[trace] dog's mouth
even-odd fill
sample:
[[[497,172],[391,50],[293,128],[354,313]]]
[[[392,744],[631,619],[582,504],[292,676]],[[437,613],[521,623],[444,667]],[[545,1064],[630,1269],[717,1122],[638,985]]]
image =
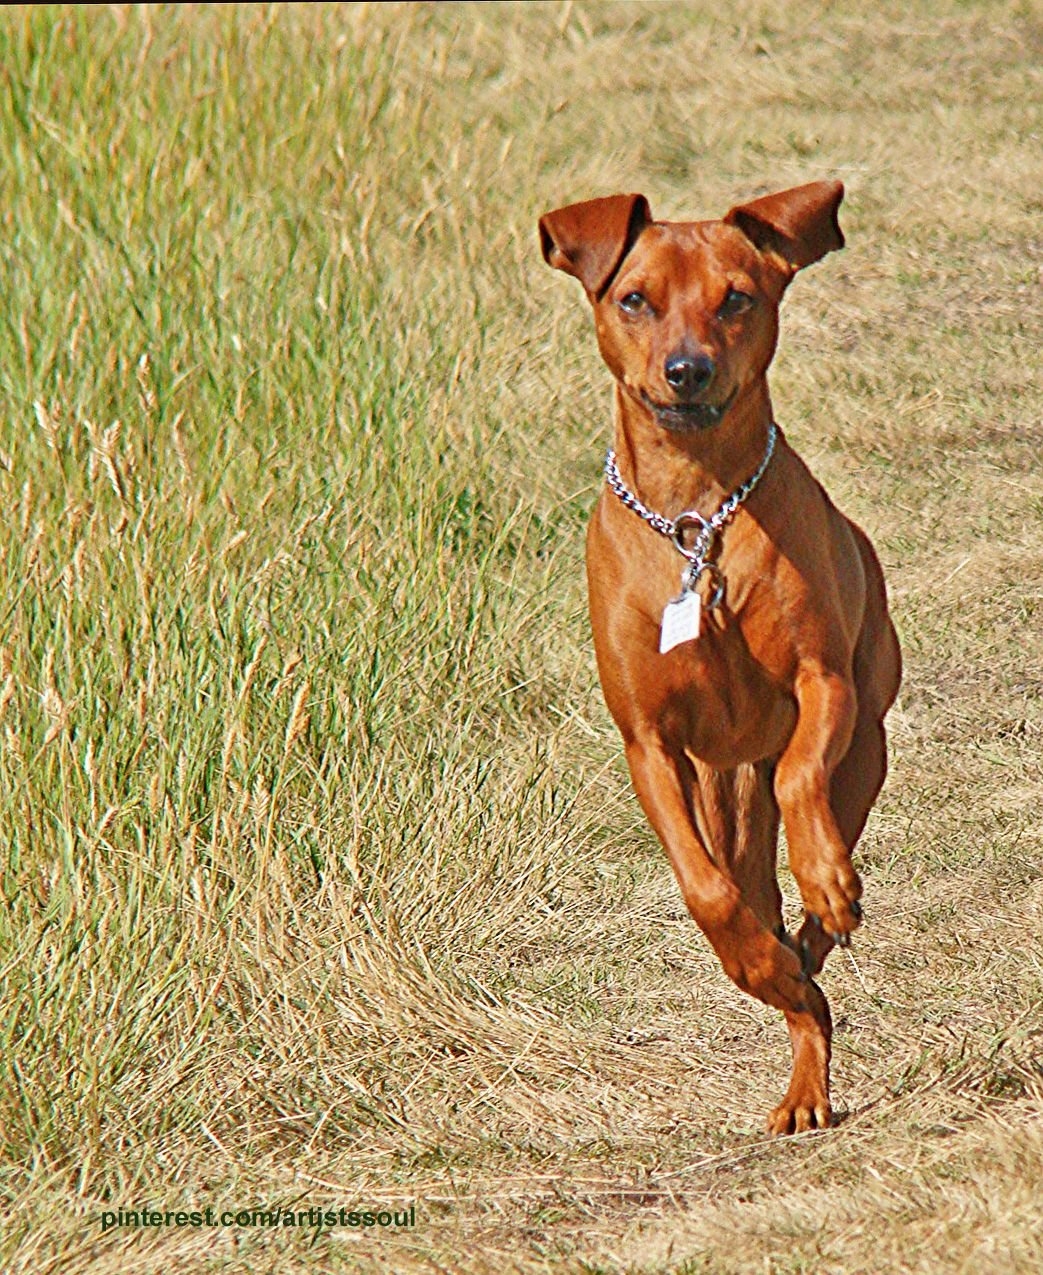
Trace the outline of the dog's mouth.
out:
[[[642,389],[641,396],[644,403],[652,412],[659,424],[670,430],[677,431],[706,429],[718,424],[731,406],[737,392],[734,388],[731,393],[721,402],[717,404],[702,402],[662,404],[655,401]]]

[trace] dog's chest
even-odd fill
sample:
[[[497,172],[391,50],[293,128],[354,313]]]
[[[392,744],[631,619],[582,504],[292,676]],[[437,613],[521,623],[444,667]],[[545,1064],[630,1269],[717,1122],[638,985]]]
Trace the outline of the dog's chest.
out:
[[[646,709],[659,724],[663,737],[712,764],[725,767],[780,752],[796,722],[788,698],[751,650],[742,628],[734,616],[720,610],[704,613],[698,637],[681,643],[665,653],[643,647],[635,653]]]
[[[662,582],[647,578],[611,597],[591,592],[591,614],[601,682],[609,710],[625,735],[639,723],[654,722],[663,738],[677,748],[690,751],[712,765],[722,768],[776,754],[785,744],[796,722],[792,697],[785,692],[775,671],[765,667],[752,648],[747,628],[725,599],[719,608],[703,608],[698,635],[681,640],[668,651],[661,651],[662,614],[671,597]]]

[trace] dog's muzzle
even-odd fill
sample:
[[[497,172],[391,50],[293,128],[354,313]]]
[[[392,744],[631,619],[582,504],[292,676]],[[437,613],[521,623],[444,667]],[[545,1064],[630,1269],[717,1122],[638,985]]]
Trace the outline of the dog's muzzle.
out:
[[[673,431],[698,430],[709,428],[719,423],[729,409],[735,397],[734,389],[722,402],[716,404],[705,402],[677,402],[669,404],[658,403],[642,390],[642,400],[652,412],[659,424],[665,428]]]

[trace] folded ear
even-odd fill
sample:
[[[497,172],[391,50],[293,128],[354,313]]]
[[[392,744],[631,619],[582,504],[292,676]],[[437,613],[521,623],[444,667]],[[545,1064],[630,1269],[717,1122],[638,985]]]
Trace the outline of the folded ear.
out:
[[[844,187],[840,181],[812,183],[766,196],[731,209],[722,220],[741,230],[757,248],[781,258],[791,274],[823,257],[826,253],[844,247],[844,238],[839,226],[837,212],[844,195]]]
[[[597,299],[611,280],[641,230],[652,220],[648,203],[642,194],[628,194],[596,199],[575,204],[547,213],[538,222],[543,255],[548,264],[578,278],[592,300]]]

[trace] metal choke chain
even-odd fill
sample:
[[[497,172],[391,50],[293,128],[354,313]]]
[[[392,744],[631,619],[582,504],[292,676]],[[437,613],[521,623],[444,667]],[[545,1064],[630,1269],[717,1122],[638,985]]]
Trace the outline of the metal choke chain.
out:
[[[709,558],[714,539],[760,482],[773,456],[778,434],[777,426],[771,421],[765,453],[756,471],[727,498],[710,518],[705,518],[696,510],[685,511],[672,520],[647,508],[625,484],[620,474],[614,450],[610,448],[606,454],[604,469],[607,485],[625,506],[637,514],[657,532],[670,539],[689,564],[682,576],[682,586],[685,591],[694,590],[700,577],[706,573],[717,580],[717,589],[707,606],[713,609],[723,597],[723,582],[719,569]],[[693,547],[686,547],[683,538],[685,530],[693,527],[698,528]]]

